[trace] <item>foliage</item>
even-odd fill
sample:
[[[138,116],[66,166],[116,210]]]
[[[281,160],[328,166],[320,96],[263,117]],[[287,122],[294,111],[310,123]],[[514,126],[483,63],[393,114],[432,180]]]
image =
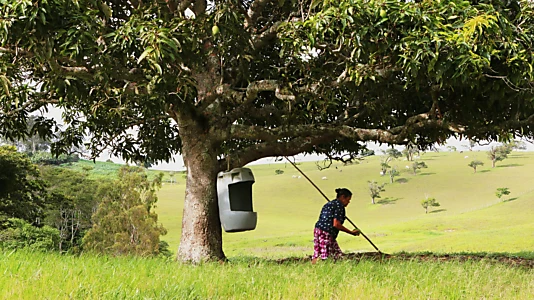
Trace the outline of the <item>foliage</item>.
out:
[[[413,174],[416,175],[417,170],[424,168],[428,168],[428,167],[425,162],[421,161],[414,161],[411,166],[413,171]]]
[[[40,169],[42,177],[47,183],[47,189],[51,203],[45,212],[45,216],[44,223],[59,230],[60,234],[60,238],[59,251],[65,251],[74,248],[79,249],[83,235],[88,229],[92,227],[91,216],[93,212],[98,206],[99,199],[96,193],[99,184],[96,181],[88,179],[88,174],[62,168],[47,166],[42,166]]]
[[[383,176],[388,172],[386,171],[392,167],[387,163],[385,159],[382,159],[381,162],[380,167],[381,165],[381,170],[380,175]]]
[[[503,144],[505,145],[497,146],[492,146],[490,149],[487,153],[488,157],[492,162],[492,168],[494,168],[496,162],[506,159],[511,152],[513,148],[509,146],[511,145]]]
[[[425,209],[425,213],[428,213],[428,208],[431,207],[439,207],[440,205],[440,203],[435,200],[437,199],[433,198],[429,198],[427,197],[421,201],[421,206]]]
[[[386,190],[384,187],[386,185],[385,183],[380,185],[375,181],[368,181],[368,185],[369,193],[372,199],[372,204],[375,204],[375,199],[377,198],[381,198],[380,193]]]
[[[384,151],[384,153],[387,157],[391,157],[392,159],[396,159],[401,157],[403,154],[398,150],[394,148],[388,148],[388,149]]]
[[[419,154],[419,150],[412,144],[408,144],[403,150],[402,153],[406,158],[407,161],[413,161],[414,156],[417,154]]]
[[[44,181],[40,177],[39,169],[29,161],[31,160],[24,154],[16,151],[16,148],[12,146],[0,146],[0,214],[9,217],[23,219],[30,223],[38,223],[43,214],[47,200],[47,194]]]
[[[512,192],[509,191],[509,188],[497,188],[496,195],[500,200],[501,198],[502,197],[508,195]]]
[[[165,228],[157,223],[157,215],[153,210],[157,200],[156,191],[161,185],[162,174],[152,181],[148,180],[142,168],[122,167],[119,172],[119,179],[105,185],[100,189],[98,196],[102,199],[93,217],[93,226],[83,238],[83,247],[87,250],[116,255],[122,255],[133,254],[145,256],[155,255],[159,254],[160,236],[166,234]]]
[[[478,172],[477,171],[477,167],[479,166],[483,166],[485,164],[479,160],[475,160],[471,161],[468,165],[470,167],[474,169],[474,173]]]
[[[385,158],[381,158],[381,174],[382,176],[386,174],[387,172],[391,167],[389,164],[392,160],[396,159],[402,156],[402,153],[396,149],[392,148],[388,149],[384,151]]]
[[[451,152],[456,152],[457,150],[458,149],[454,146],[447,146],[447,149]]]
[[[0,231],[0,248],[7,249],[23,249],[25,248],[33,250],[48,251],[57,251],[60,243],[60,235],[58,230],[49,226],[37,227],[30,224],[24,220],[11,217],[3,227],[7,227]]]
[[[390,183],[393,183],[394,181],[394,177],[400,176],[400,172],[394,167],[390,169],[389,169],[388,173],[390,178]]]
[[[370,149],[365,149],[361,151],[360,154],[361,157],[367,157],[375,155],[375,151]]]
[[[284,173],[284,171],[280,169],[276,169],[278,170],[275,170],[275,174],[278,175],[280,175]]]
[[[65,154],[55,155],[49,152],[39,151],[34,153],[29,157],[32,163],[43,165],[58,165],[75,162],[79,161],[79,156],[76,154],[68,154],[70,155]]]

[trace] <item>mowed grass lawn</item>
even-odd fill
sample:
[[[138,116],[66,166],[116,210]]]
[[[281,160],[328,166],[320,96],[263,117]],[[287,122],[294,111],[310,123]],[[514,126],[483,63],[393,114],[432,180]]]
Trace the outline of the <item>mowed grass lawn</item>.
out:
[[[329,197],[334,198],[334,188],[346,187],[354,192],[353,200],[347,209],[347,214],[383,252],[390,253],[403,251],[464,252],[521,252],[534,250],[534,152],[513,152],[509,157],[492,168],[485,152],[461,152],[424,153],[419,159],[427,164],[428,168],[419,170],[417,176],[405,167],[412,164],[402,159],[390,163],[401,171],[401,176],[395,178],[396,182],[390,185],[388,176],[380,176],[380,156],[369,157],[357,164],[346,166],[335,164],[330,168],[320,172],[312,161],[298,165]],[[311,255],[314,223],[325,200],[304,178],[292,178],[299,173],[288,163],[250,166],[257,180],[253,187],[254,209],[258,214],[257,230],[240,233],[230,233],[223,236],[225,253],[229,258],[243,255],[269,258]],[[179,175],[177,184],[165,184],[160,191],[157,210],[160,222],[170,231],[163,239],[170,244],[171,250],[176,251],[179,243],[185,184],[185,180]],[[339,243],[345,252],[373,251],[372,247],[362,238],[340,234]],[[377,204],[372,205],[368,190],[368,180],[388,183]],[[442,205],[431,209],[427,215],[419,203],[427,196],[434,197]],[[498,187],[509,187],[511,194],[500,200],[494,195]],[[485,165],[478,168],[476,175],[467,164],[474,159],[483,161]],[[283,170],[285,174],[275,175],[276,168]]]

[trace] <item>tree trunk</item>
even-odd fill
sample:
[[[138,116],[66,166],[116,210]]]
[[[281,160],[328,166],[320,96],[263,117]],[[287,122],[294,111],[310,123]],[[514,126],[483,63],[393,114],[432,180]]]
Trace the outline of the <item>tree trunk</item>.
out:
[[[496,160],[492,160],[492,168],[496,167],[495,166],[495,164]]]
[[[216,184],[218,168],[217,156],[211,144],[208,136],[188,127],[187,134],[182,135],[183,146],[182,151],[187,173],[186,191],[183,214],[182,229],[180,245],[178,250],[177,259],[181,261],[197,263],[210,260],[224,260],[225,256],[222,249],[222,233],[217,200],[217,191]]]
[[[372,197],[372,204],[375,204],[375,199],[376,198]]]

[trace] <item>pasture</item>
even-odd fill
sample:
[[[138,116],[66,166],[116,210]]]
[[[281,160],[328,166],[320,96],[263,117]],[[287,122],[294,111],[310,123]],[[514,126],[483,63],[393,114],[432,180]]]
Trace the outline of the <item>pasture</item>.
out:
[[[391,185],[388,176],[380,176],[380,156],[369,157],[359,163],[346,166],[336,164],[320,172],[314,162],[303,163],[298,166],[330,197],[334,198],[334,188],[347,186],[354,194],[351,204],[347,208],[347,215],[379,248],[382,252],[391,253],[402,251],[430,251],[440,253],[463,252],[508,252],[515,253],[533,251],[534,241],[534,152],[513,152],[509,157],[492,168],[485,152],[467,151],[463,153],[456,152],[424,153],[419,160],[427,164],[428,168],[419,170],[417,176],[405,167],[411,164],[401,158],[390,164],[402,172]],[[248,256],[270,258],[311,255],[314,223],[325,200],[304,178],[293,178],[299,173],[288,163],[265,165],[251,165],[256,181],[253,187],[254,209],[258,214],[258,225],[255,231],[224,234],[224,249],[227,257]],[[158,212],[160,221],[170,232],[162,238],[170,244],[170,249],[176,251],[179,242],[185,183],[181,176],[177,176],[178,184],[166,183],[159,192]],[[374,250],[363,238],[350,236],[340,233],[339,244],[345,252],[361,252]],[[377,204],[372,204],[368,192],[368,180],[388,183]],[[420,203],[426,196],[434,197],[442,206],[433,208],[426,214]],[[498,187],[509,187],[511,194],[499,200],[494,193]],[[486,163],[475,173],[467,164],[475,158]],[[280,175],[274,174],[277,169],[285,171]]]
[[[354,192],[353,200],[347,209],[347,214],[375,243],[383,252],[395,254],[390,256],[372,254],[373,249],[363,238],[340,234],[339,242],[344,252],[352,252],[348,258],[337,262],[327,261],[311,265],[308,258],[312,251],[312,229],[324,200],[303,178],[293,178],[298,173],[288,164],[255,165],[254,206],[259,218],[257,229],[249,232],[224,234],[224,249],[229,262],[195,265],[179,264],[174,259],[102,256],[84,253],[78,256],[23,251],[0,252],[0,299],[370,299],[531,299],[534,292],[534,200],[533,181],[534,153],[516,152],[492,169],[483,152],[460,153],[426,153],[421,158],[429,167],[414,175],[404,167],[410,163],[401,159],[391,164],[403,170],[395,183],[386,185],[386,190],[374,206],[367,192],[367,180],[389,181],[388,177],[379,175],[380,157],[371,157],[350,166],[335,165],[320,172],[313,162],[299,165],[332,199],[335,187],[347,187]],[[177,184],[166,183],[159,192],[158,212],[160,221],[170,231],[164,238],[175,252],[178,246],[185,185],[182,176],[176,174]],[[419,202],[428,194],[442,204],[426,214]],[[497,187],[508,187],[512,193],[503,200],[494,196]],[[475,173],[467,165],[474,158],[487,163]],[[112,177],[95,168],[95,178]],[[276,169],[284,170],[284,174],[276,175]]]

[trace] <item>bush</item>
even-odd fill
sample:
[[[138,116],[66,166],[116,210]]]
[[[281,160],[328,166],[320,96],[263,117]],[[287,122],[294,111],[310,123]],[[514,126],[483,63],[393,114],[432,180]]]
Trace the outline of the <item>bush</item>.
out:
[[[51,154],[53,153],[47,152],[37,152],[31,156],[30,159],[32,163],[43,165],[60,165],[62,164],[75,162],[79,161],[79,156],[75,154],[73,155],[68,155],[62,154],[58,156]]]
[[[276,171],[275,169],[275,174],[278,175],[280,175],[284,173],[284,171],[279,169],[277,169]]]
[[[58,249],[60,239],[60,235],[58,230],[49,226],[37,227],[32,225],[21,219],[12,218],[7,221],[7,229],[0,231],[0,248],[7,249],[20,249],[27,248],[32,250],[47,251],[53,251]]]

